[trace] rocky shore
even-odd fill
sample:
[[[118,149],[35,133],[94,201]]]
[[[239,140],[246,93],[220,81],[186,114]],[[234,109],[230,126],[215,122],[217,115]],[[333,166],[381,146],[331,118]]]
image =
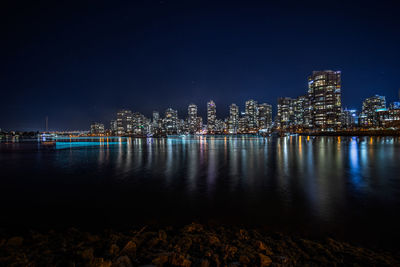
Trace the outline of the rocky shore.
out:
[[[22,236],[0,236],[0,266],[92,266],[103,267],[118,266],[122,267],[137,266],[253,266],[400,266],[400,255],[392,252],[378,251],[357,247],[330,239],[318,242],[276,233],[267,233],[251,229],[242,229],[238,227],[208,226],[193,223],[177,229],[170,227],[159,229],[152,227],[145,227],[124,232],[109,230],[96,234],[70,229],[64,232],[49,231],[45,233],[31,232]]]

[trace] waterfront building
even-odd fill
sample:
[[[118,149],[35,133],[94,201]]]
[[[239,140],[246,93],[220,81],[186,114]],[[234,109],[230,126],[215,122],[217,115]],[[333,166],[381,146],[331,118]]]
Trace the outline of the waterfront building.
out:
[[[235,104],[234,103],[230,105],[229,110],[229,116],[227,124],[228,124],[227,129],[228,127],[228,133],[231,134],[235,134],[238,132],[239,122],[239,107]]]
[[[177,134],[178,132],[178,127],[180,123],[179,124],[178,118],[178,114],[177,110],[171,109],[173,108],[168,108],[165,112],[165,117],[163,123],[164,128],[167,134]]]
[[[226,124],[223,120],[217,119],[216,118],[215,124],[215,128],[214,133],[222,134],[226,128]]]
[[[389,107],[391,109],[400,109],[400,102],[392,102]]]
[[[278,98],[277,113],[276,122],[278,130],[279,129],[286,129],[292,126],[293,125],[294,117],[293,105],[294,99],[293,99],[289,97],[280,97],[282,98]]]
[[[341,124],[340,120],[341,112],[341,71],[336,71],[326,70],[324,71],[313,71],[312,75],[308,77],[308,97],[310,102],[311,120],[312,126],[317,129],[327,130],[331,130],[339,128]]]
[[[136,135],[144,135],[148,133],[148,119],[142,114],[138,112],[136,112],[132,114],[132,133]]]
[[[214,133],[216,130],[216,105],[213,100],[209,100],[211,101],[207,102],[207,129],[208,133]]]
[[[384,108],[386,109],[380,109],[376,111],[375,117],[377,121],[377,125],[375,126],[384,127],[382,128],[394,127],[398,129],[400,128],[400,109],[390,109]]]
[[[360,116],[360,122],[361,126],[366,127],[375,127],[379,126],[379,120],[376,113],[378,110],[383,111],[385,111],[386,107],[386,101],[385,96],[375,95],[364,100],[362,106],[362,112]]]
[[[191,104],[188,106],[188,110],[187,127],[189,129],[187,129],[190,134],[194,134],[195,133],[199,130],[198,126],[197,115],[197,105],[193,104]]]
[[[160,116],[158,111],[153,111],[152,113],[152,117],[151,126],[149,132],[153,134],[156,134],[160,132],[161,127],[161,123]]]
[[[202,130],[203,128],[203,121],[202,117],[198,116],[196,119],[197,131],[198,132]]]
[[[379,127],[387,128],[391,127],[395,128],[400,129],[400,105],[397,105],[392,103],[389,108],[385,108],[377,109],[375,113],[375,118],[377,121]]]
[[[92,123],[90,129],[90,133],[93,134],[103,134],[105,133],[105,129],[104,124],[95,122],[96,123]]]
[[[311,117],[309,100],[308,95],[302,95],[291,101],[293,113],[293,116],[290,118],[294,120],[290,123],[293,125],[297,128],[310,128],[311,126]]]
[[[132,111],[128,110],[121,110],[117,112],[117,133],[118,135],[131,134],[132,132]]]
[[[341,120],[341,122],[342,128],[347,129],[351,129],[359,126],[359,116],[356,109],[344,109],[342,113]]]
[[[111,120],[110,125],[110,130],[112,134],[115,134],[117,131],[117,121],[115,120]]]
[[[265,103],[261,103],[263,104],[259,104],[257,108],[258,112],[257,113],[257,126],[258,130],[263,130],[270,129],[272,125],[272,105]]]
[[[248,119],[245,113],[246,112],[241,112],[241,116],[239,118],[238,133],[242,133],[240,134],[247,133],[248,131],[248,123],[247,119]]]
[[[251,99],[245,102],[245,115],[247,118],[247,128],[248,132],[254,133],[257,132],[257,102]]]
[[[154,126],[158,126],[160,118],[159,113],[158,111],[153,111],[152,116],[153,120],[152,122]]]

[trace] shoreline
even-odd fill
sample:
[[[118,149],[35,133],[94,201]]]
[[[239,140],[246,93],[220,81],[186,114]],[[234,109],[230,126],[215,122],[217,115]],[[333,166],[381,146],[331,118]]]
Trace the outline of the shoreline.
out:
[[[371,265],[392,266],[400,264],[400,253],[381,250],[374,250],[352,245],[329,238],[317,241],[280,233],[259,230],[255,228],[219,225],[206,225],[193,223],[180,227],[156,227],[152,226],[134,227],[127,231],[104,230],[96,234],[71,228],[65,231],[30,232],[20,236],[12,236],[0,235],[0,265],[22,265],[39,266],[43,265],[96,266],[108,267],[113,266],[140,266],[148,264],[152,266],[280,266],[307,265],[348,265],[357,264],[361,266]]]

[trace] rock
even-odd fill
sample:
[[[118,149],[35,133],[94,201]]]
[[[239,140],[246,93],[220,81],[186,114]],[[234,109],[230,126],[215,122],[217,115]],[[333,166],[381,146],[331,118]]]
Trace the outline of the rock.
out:
[[[192,223],[192,224],[185,226],[183,230],[185,232],[191,233],[194,232],[202,232],[203,230],[203,226],[199,224],[196,223]]]
[[[172,265],[184,267],[190,267],[191,265],[191,261],[187,259],[184,255],[175,253],[171,255],[170,262]]]
[[[225,253],[225,255],[224,259],[230,258],[234,258],[235,255],[238,249],[234,246],[226,245],[224,249]]]
[[[193,242],[192,241],[190,237],[186,236],[183,237],[183,238],[179,240],[177,247],[180,251],[184,251],[185,252],[189,250],[192,245]]]
[[[288,265],[286,264],[290,261],[289,260],[286,256],[270,256],[272,257],[274,262],[277,263],[278,263],[282,265]]]
[[[239,262],[243,265],[248,266],[246,265],[250,264],[250,260],[248,256],[244,255],[241,255],[239,258]]]
[[[104,261],[104,259],[102,258],[95,258],[93,265],[93,267],[111,267],[112,263],[111,261]]]
[[[122,250],[121,253],[121,254],[125,254],[134,256],[136,255],[136,251],[137,247],[135,242],[131,241],[129,241]]]
[[[205,253],[206,258],[207,257],[211,257],[213,253],[211,250],[207,250]]]
[[[200,267],[209,267],[210,266],[210,262],[206,259],[203,259],[201,262]]]
[[[258,249],[262,251],[266,254],[268,255],[272,255],[273,254],[270,248],[261,241],[259,240],[258,239],[255,243],[255,245]]]
[[[157,266],[162,266],[166,263],[168,262],[168,254],[163,254],[161,255],[160,255],[154,259],[153,258],[152,263],[156,265]]]
[[[270,266],[272,262],[271,258],[267,256],[260,253],[259,255],[260,259],[260,266],[263,267]]]
[[[211,246],[212,245],[219,245],[220,243],[220,241],[218,237],[214,234],[209,234],[208,236],[208,240]]]
[[[23,244],[23,240],[25,240],[21,237],[17,236],[18,237],[13,237],[8,240],[7,245],[8,246],[15,246],[13,247],[21,246]]]
[[[159,230],[158,234],[159,240],[164,241],[166,241],[167,237],[167,235],[165,231],[163,230]]]
[[[81,257],[84,259],[89,261],[93,259],[94,257],[93,252],[94,254],[94,252],[93,248],[88,248],[81,252]]]
[[[219,258],[220,257],[216,254],[213,254],[212,258],[214,263],[213,265],[219,267],[221,264]]]
[[[87,234],[87,235],[86,237],[89,242],[96,242],[100,240],[100,237],[96,235]]]
[[[112,264],[112,267],[133,267],[132,263],[129,257],[127,256],[122,256],[118,257]]]
[[[111,244],[109,251],[109,254],[114,255],[116,255],[119,251],[120,250],[118,246],[115,244]]]
[[[152,248],[158,245],[161,241],[158,237],[157,238],[153,238],[148,241],[146,245],[148,248]]]
[[[249,238],[248,232],[246,230],[242,229],[240,229],[238,234],[237,235],[240,240],[248,240]]]

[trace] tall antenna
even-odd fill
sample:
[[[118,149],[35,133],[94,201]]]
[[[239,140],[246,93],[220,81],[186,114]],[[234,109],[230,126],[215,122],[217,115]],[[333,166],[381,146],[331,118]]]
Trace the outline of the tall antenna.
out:
[[[46,116],[45,121],[45,127],[47,133],[48,131],[48,116]]]

